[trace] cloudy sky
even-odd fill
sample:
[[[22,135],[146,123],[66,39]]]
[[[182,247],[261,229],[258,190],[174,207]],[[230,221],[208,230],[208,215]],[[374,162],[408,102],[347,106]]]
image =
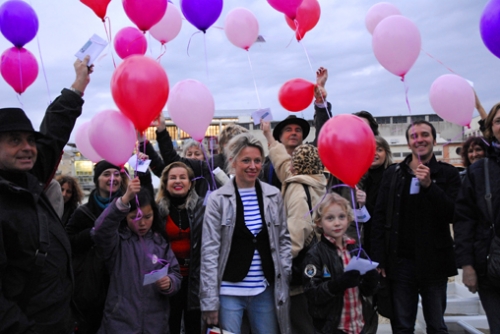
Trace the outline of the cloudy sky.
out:
[[[283,119],[289,114],[278,103],[278,89],[288,80],[300,77],[314,82],[316,69],[321,65],[329,69],[329,78],[327,83],[328,97],[336,114],[367,110],[376,115],[408,115],[403,83],[379,64],[373,54],[370,34],[365,27],[365,16],[370,7],[380,1],[358,0],[319,0],[322,12],[318,25],[304,37],[301,43],[297,43],[282,14],[273,9],[265,0],[225,0],[223,11],[215,26],[222,27],[227,13],[237,7],[245,7],[254,13],[259,22],[261,34],[267,42],[255,44],[249,52],[262,106],[271,108],[275,119]],[[441,75],[450,73],[447,68],[425,54],[430,54],[458,74],[472,82],[486,110],[500,100],[497,84],[500,70],[500,61],[486,49],[480,37],[479,22],[486,0],[459,0],[447,1],[425,0],[414,1],[402,0],[388,0],[417,25],[421,34],[423,51],[406,77],[409,88],[409,98],[413,114],[433,113],[428,98],[429,89],[433,81]],[[37,38],[25,46],[36,56],[40,69],[37,80],[19,97],[5,81],[0,78],[0,107],[20,106],[25,109],[37,127],[50,100],[55,98],[63,87],[69,87],[74,79],[73,64],[76,52],[94,33],[106,38],[104,26],[91,9],[76,0],[27,0],[36,11],[40,24]],[[214,97],[217,110],[230,109],[250,109],[259,107],[252,74],[246,52],[232,45],[220,29],[210,28],[206,35],[194,33],[198,30],[184,19],[181,33],[169,44],[161,62],[169,78],[170,86],[184,79],[198,79],[208,86]],[[110,49],[106,49],[107,56],[98,61],[85,95],[84,112],[77,125],[89,120],[97,113],[106,109],[116,109],[110,90],[110,81],[114,68]],[[125,14],[120,0],[112,0],[108,8],[112,33],[133,24]],[[160,44],[148,34],[148,55],[156,58],[161,52]],[[0,52],[12,46],[0,35]],[[314,113],[311,107],[301,114],[310,119]],[[180,8],[179,0],[173,0],[174,5]],[[121,61],[115,54],[117,65]],[[208,51],[205,57],[204,42]]]

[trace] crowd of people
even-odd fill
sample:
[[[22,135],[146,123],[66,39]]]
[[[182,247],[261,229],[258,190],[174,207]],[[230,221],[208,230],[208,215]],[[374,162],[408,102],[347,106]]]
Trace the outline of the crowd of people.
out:
[[[315,143],[322,126],[332,115],[325,86],[329,71],[319,68],[315,93],[315,140],[304,143],[311,129],[308,121],[291,115],[271,129],[271,123],[260,120],[264,144],[238,124],[226,125],[219,137],[220,153],[211,156],[196,141],[187,141],[180,155],[175,149],[162,117],[156,125],[159,154],[145,138],[139,138],[140,158],[151,159],[150,170],[131,178],[121,167],[103,160],[94,165],[94,188],[85,204],[78,182],[70,176],[53,177],[62,151],[82,110],[82,97],[92,71],[87,59],[75,62],[76,81],[49,106],[38,133],[21,108],[0,108],[0,333],[205,333],[207,327],[217,326],[231,333],[314,333],[365,334],[377,332],[379,314],[390,318],[393,333],[413,333],[420,296],[428,333],[448,333],[445,321],[448,279],[462,269],[464,283],[472,293],[478,292],[492,333],[500,333],[500,279],[496,274],[500,242],[500,104],[495,105],[487,116],[477,100],[484,137],[471,137],[462,144],[463,171],[437,160],[433,152],[437,136],[434,126],[425,120],[414,121],[405,131],[411,154],[394,165],[389,144],[380,136],[375,118],[367,110],[354,113],[372,128],[376,149],[371,167],[353,190],[325,171]],[[351,270],[347,264],[360,258],[379,263],[365,270]],[[157,194],[152,187],[151,172],[161,179]],[[355,216],[359,211],[367,213],[367,219],[359,223]]]

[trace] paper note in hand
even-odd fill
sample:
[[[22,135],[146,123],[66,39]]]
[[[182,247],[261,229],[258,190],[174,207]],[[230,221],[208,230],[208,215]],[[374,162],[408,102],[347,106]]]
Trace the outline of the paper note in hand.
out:
[[[261,120],[261,119],[267,121],[272,121],[273,119],[272,114],[270,108],[263,108],[265,109],[260,109],[255,111],[252,113],[252,117],[254,122],[254,125],[256,125],[260,124]]]
[[[166,276],[168,273],[169,263],[162,268],[158,270],[156,270],[144,275],[143,286],[148,285],[154,283],[160,279]]]
[[[358,270],[362,276],[363,275],[370,270],[377,268],[378,264],[377,262],[374,262],[366,259],[354,257],[352,257],[350,261],[346,267],[345,267],[344,271]]]
[[[144,160],[137,160],[137,155],[132,155],[128,161],[129,166],[133,169],[136,170],[137,167],[137,172],[141,172],[143,173],[147,172],[149,166],[151,162],[151,160],[150,159]]]
[[[79,60],[83,61],[86,55],[90,55],[90,59],[88,65],[91,66],[108,44],[107,41],[95,34],[83,45],[83,46],[75,55]]]

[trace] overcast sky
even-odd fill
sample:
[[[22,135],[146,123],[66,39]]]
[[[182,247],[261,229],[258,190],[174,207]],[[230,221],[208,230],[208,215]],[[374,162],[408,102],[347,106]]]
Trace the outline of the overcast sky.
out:
[[[332,104],[334,114],[350,113],[365,109],[376,115],[408,115],[403,84],[398,78],[380,66],[372,52],[371,36],[365,27],[365,17],[368,9],[379,1],[357,0],[319,0],[322,10],[319,24],[299,43],[294,39],[294,32],[288,27],[282,14],[273,9],[265,0],[225,0],[222,14],[214,26],[223,27],[226,14],[235,7],[245,7],[254,13],[260,23],[260,33],[267,42],[255,44],[249,50],[262,107],[270,107],[276,121],[284,118],[289,114],[278,103],[278,89],[288,80],[300,77],[314,82],[316,69],[321,65],[329,69],[329,79],[327,83],[328,99]],[[420,30],[423,50],[438,59],[458,74],[472,82],[487,112],[500,98],[498,87],[500,61],[486,49],[480,37],[479,22],[486,0],[455,0],[451,1],[417,0],[388,1],[397,6],[403,14],[414,22]],[[95,33],[106,39],[104,26],[91,9],[76,0],[29,0],[39,19],[40,27],[36,39],[24,46],[36,56],[40,68],[37,80],[19,97],[4,80],[0,77],[0,107],[23,107],[37,128],[50,99],[55,99],[61,89],[70,86],[74,79],[73,63],[76,51]],[[194,33],[198,30],[184,19],[181,32],[176,39],[167,44],[167,51],[160,61],[167,73],[171,87],[183,79],[198,79],[208,86],[215,98],[216,110],[259,108],[252,75],[246,52],[232,45],[220,29],[210,28],[205,36]],[[441,75],[451,73],[442,65],[422,52],[417,61],[406,77],[409,88],[409,99],[413,114],[433,113],[428,98],[429,89],[433,81]],[[110,81],[114,68],[110,53],[112,49],[106,49],[107,55],[98,62],[85,95],[84,111],[76,126],[89,120],[97,113],[106,109],[117,109],[111,96]],[[134,26],[125,13],[120,0],[112,0],[107,10],[113,34],[125,26]],[[156,58],[161,53],[160,44],[148,34],[148,54]],[[0,35],[0,52],[12,46]],[[312,118],[313,106],[301,114],[307,118]],[[203,37],[206,39],[207,54],[205,58]],[[174,5],[180,8],[179,0],[173,0]],[[114,54],[117,65],[122,61]],[[310,56],[311,68],[305,53]],[[187,51],[190,38],[189,57]]]

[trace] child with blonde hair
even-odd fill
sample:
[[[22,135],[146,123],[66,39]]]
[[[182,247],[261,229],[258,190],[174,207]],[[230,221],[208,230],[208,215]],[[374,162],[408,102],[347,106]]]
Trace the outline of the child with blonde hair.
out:
[[[346,235],[346,231],[353,218],[353,212],[347,200],[335,193],[328,193],[316,209],[315,224],[321,234],[321,240],[310,249],[303,262],[305,267],[303,277],[304,288],[308,301],[309,312],[313,319],[315,333],[342,333],[355,334],[362,333],[365,325],[375,313],[372,306],[366,298],[375,292],[378,282],[378,271],[374,269],[361,276],[358,270],[344,271],[351,258],[357,256],[359,245]]]

